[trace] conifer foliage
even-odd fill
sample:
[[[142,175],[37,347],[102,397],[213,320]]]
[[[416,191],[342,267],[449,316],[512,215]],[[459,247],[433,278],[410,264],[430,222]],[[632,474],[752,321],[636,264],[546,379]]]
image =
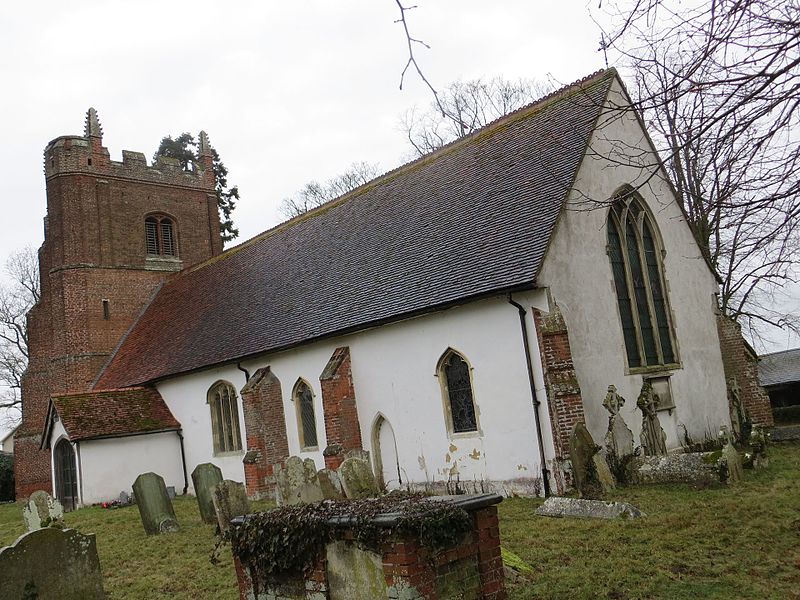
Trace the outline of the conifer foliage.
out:
[[[210,148],[213,155],[213,168],[217,186],[215,190],[220,217],[220,231],[223,242],[228,242],[238,237],[239,231],[234,225],[231,215],[240,198],[238,188],[234,185],[229,187],[227,179],[228,171],[215,148]],[[162,139],[153,159],[154,163],[161,156],[178,159],[183,170],[192,170],[193,164],[198,158],[198,144],[194,136],[187,132],[185,132],[176,137],[166,136]]]

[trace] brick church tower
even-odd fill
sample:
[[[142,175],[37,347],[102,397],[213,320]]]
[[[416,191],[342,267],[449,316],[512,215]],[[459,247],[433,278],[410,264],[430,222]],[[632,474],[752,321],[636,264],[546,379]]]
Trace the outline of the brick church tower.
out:
[[[159,286],[172,273],[219,254],[222,249],[213,170],[213,156],[206,134],[201,131],[199,156],[191,171],[183,170],[177,160],[160,157],[156,164],[148,167],[143,153],[122,151],[122,162],[112,161],[102,142],[102,131],[95,109],[88,109],[84,136],[62,136],[50,142],[44,151],[47,198],[44,242],[38,252],[42,297],[28,314],[29,362],[22,384],[23,421],[15,436],[15,454],[17,498],[26,497],[38,489],[52,490],[49,451],[39,449],[50,396],[89,390],[115,348]]]

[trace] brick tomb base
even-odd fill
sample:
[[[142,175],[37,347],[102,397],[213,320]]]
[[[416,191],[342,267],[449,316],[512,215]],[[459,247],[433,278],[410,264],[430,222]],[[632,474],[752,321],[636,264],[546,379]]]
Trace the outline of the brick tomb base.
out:
[[[439,499],[465,509],[472,518],[472,529],[459,544],[435,553],[409,537],[393,537],[380,548],[366,548],[353,541],[354,535],[345,520],[339,519],[335,524],[339,530],[338,541],[329,543],[306,574],[293,577],[254,582],[251,570],[235,558],[241,600],[428,600],[502,600],[506,598],[496,505],[503,499],[495,493],[469,496],[446,496]],[[397,518],[391,514],[380,514],[375,517],[374,523],[381,526],[392,526]]]

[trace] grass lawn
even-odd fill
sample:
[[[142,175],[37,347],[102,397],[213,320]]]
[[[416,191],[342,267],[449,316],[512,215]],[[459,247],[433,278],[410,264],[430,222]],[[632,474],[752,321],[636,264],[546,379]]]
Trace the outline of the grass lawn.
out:
[[[747,472],[745,481],[728,489],[694,490],[686,486],[661,486],[621,489],[612,498],[632,502],[648,514],[647,519],[612,522],[551,519],[533,515],[540,499],[508,499],[500,505],[502,543],[534,567],[533,580],[509,589],[511,600],[542,598],[684,599],[707,598],[755,598],[800,599],[800,445],[771,447],[771,467],[764,472]],[[105,587],[111,598],[147,599],[236,600],[238,596],[233,569],[228,552],[224,552],[221,566],[212,566],[207,559],[214,544],[214,527],[201,523],[194,498],[178,498],[174,505],[182,528],[180,533],[154,537],[144,536],[136,507],[113,510],[86,508],[66,515],[67,524],[82,531],[96,533]],[[23,531],[19,505],[1,505],[0,510],[0,546],[12,543]]]

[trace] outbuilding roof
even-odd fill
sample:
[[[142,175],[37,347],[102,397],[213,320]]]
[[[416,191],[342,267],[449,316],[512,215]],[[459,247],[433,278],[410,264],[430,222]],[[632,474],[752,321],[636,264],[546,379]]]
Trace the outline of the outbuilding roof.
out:
[[[574,83],[420,159],[396,169],[319,208],[276,227],[168,280],[124,339],[95,385],[97,389],[135,385],[257,354],[285,349],[324,337],[346,333],[495,294],[533,288],[554,227],[578,170],[616,72],[611,68]]]
[[[133,387],[124,389],[119,389],[55,396],[51,398],[49,412],[42,441],[42,446],[47,446],[54,416],[57,415],[72,442],[92,439],[120,437],[163,431],[173,431],[181,429],[181,425],[173,415],[156,389],[151,387]]]
[[[767,387],[797,382],[800,382],[800,348],[796,348],[785,351],[768,354],[761,356],[758,364],[760,381],[762,386]]]

